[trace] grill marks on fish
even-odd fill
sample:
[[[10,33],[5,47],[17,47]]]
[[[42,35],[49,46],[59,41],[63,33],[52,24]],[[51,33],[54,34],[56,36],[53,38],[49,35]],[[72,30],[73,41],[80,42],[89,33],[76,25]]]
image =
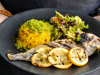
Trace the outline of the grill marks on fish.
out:
[[[85,49],[88,53],[88,56],[90,56],[96,52],[96,51],[100,49],[100,38],[95,35],[91,33],[85,33],[81,34],[82,39],[80,40],[81,44],[81,47]]]
[[[68,50],[72,49],[70,48],[72,47],[70,47],[66,44],[64,44],[66,43],[62,41],[58,41],[58,43],[66,47],[67,47]]]
[[[60,40],[52,41],[43,45],[40,45],[27,51],[23,53],[11,54],[8,53],[7,56],[9,60],[18,60],[31,61],[31,59],[33,55],[33,54],[37,53],[35,51],[40,48],[43,47],[48,47],[52,48],[61,47],[65,48],[69,50],[74,47],[81,47],[85,50],[87,51],[88,55],[89,56],[90,56],[95,53],[99,48],[100,50],[100,38],[91,33],[85,33],[81,34],[81,36],[82,37],[80,41],[81,43],[82,44],[77,44],[70,39],[64,39]]]
[[[50,47],[55,47],[53,48],[60,47],[65,48],[69,50],[74,47],[77,47],[76,43],[72,42],[72,40],[70,39],[61,39],[63,40],[58,40],[47,43],[45,44],[48,45]]]

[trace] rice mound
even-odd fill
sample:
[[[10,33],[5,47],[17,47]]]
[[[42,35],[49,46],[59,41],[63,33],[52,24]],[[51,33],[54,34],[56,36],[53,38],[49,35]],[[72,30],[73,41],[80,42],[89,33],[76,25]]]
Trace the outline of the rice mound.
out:
[[[45,23],[42,21],[40,21],[33,19],[31,20],[30,20],[26,22],[21,26],[19,30],[18,37],[16,39],[18,40],[16,40],[18,44],[24,48],[31,48],[35,47],[39,45],[41,45],[45,43],[50,42],[51,34],[50,30],[50,26],[49,23]],[[18,45],[17,46],[19,49]],[[35,27],[36,26],[38,27]]]

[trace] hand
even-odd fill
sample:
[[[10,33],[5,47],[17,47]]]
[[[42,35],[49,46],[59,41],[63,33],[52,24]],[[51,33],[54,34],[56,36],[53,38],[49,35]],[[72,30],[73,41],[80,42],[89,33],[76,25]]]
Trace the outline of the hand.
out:
[[[92,17],[94,18],[99,21],[100,21],[100,15]]]
[[[5,19],[9,18],[7,16],[0,14],[0,23],[2,23]]]

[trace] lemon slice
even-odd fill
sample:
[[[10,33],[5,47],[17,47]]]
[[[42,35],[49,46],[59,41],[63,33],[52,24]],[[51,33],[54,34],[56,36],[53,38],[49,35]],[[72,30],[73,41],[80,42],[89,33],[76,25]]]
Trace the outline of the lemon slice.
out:
[[[88,56],[87,52],[80,47],[75,47],[71,49],[70,50],[68,54],[68,56],[70,60],[74,65],[78,66],[82,66],[88,63]]]
[[[68,50],[64,48],[56,48],[52,49],[49,53],[49,54],[48,58],[50,63],[55,67],[61,69],[65,69],[69,68],[72,64],[68,58]]]
[[[49,51],[52,49],[48,47],[41,47],[43,48],[39,48],[37,51],[36,49],[36,53],[32,56],[31,61],[31,62],[34,66],[43,67],[47,67],[51,66],[51,64],[48,60],[48,57]]]

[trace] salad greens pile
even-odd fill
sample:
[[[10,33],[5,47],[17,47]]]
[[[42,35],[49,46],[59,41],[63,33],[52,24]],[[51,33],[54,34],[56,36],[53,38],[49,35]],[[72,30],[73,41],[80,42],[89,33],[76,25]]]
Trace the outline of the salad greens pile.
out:
[[[56,15],[50,19],[50,23],[53,24],[54,28],[52,34],[52,39],[50,40],[53,40],[63,38],[70,38],[74,41],[80,41],[81,37],[79,36],[84,32],[81,30],[85,29],[88,29],[89,28],[88,24],[86,25],[85,25],[83,20],[82,22],[82,19],[78,16],[73,17],[72,15],[71,18],[68,14],[66,15],[65,16],[56,11],[55,10],[56,14]]]

